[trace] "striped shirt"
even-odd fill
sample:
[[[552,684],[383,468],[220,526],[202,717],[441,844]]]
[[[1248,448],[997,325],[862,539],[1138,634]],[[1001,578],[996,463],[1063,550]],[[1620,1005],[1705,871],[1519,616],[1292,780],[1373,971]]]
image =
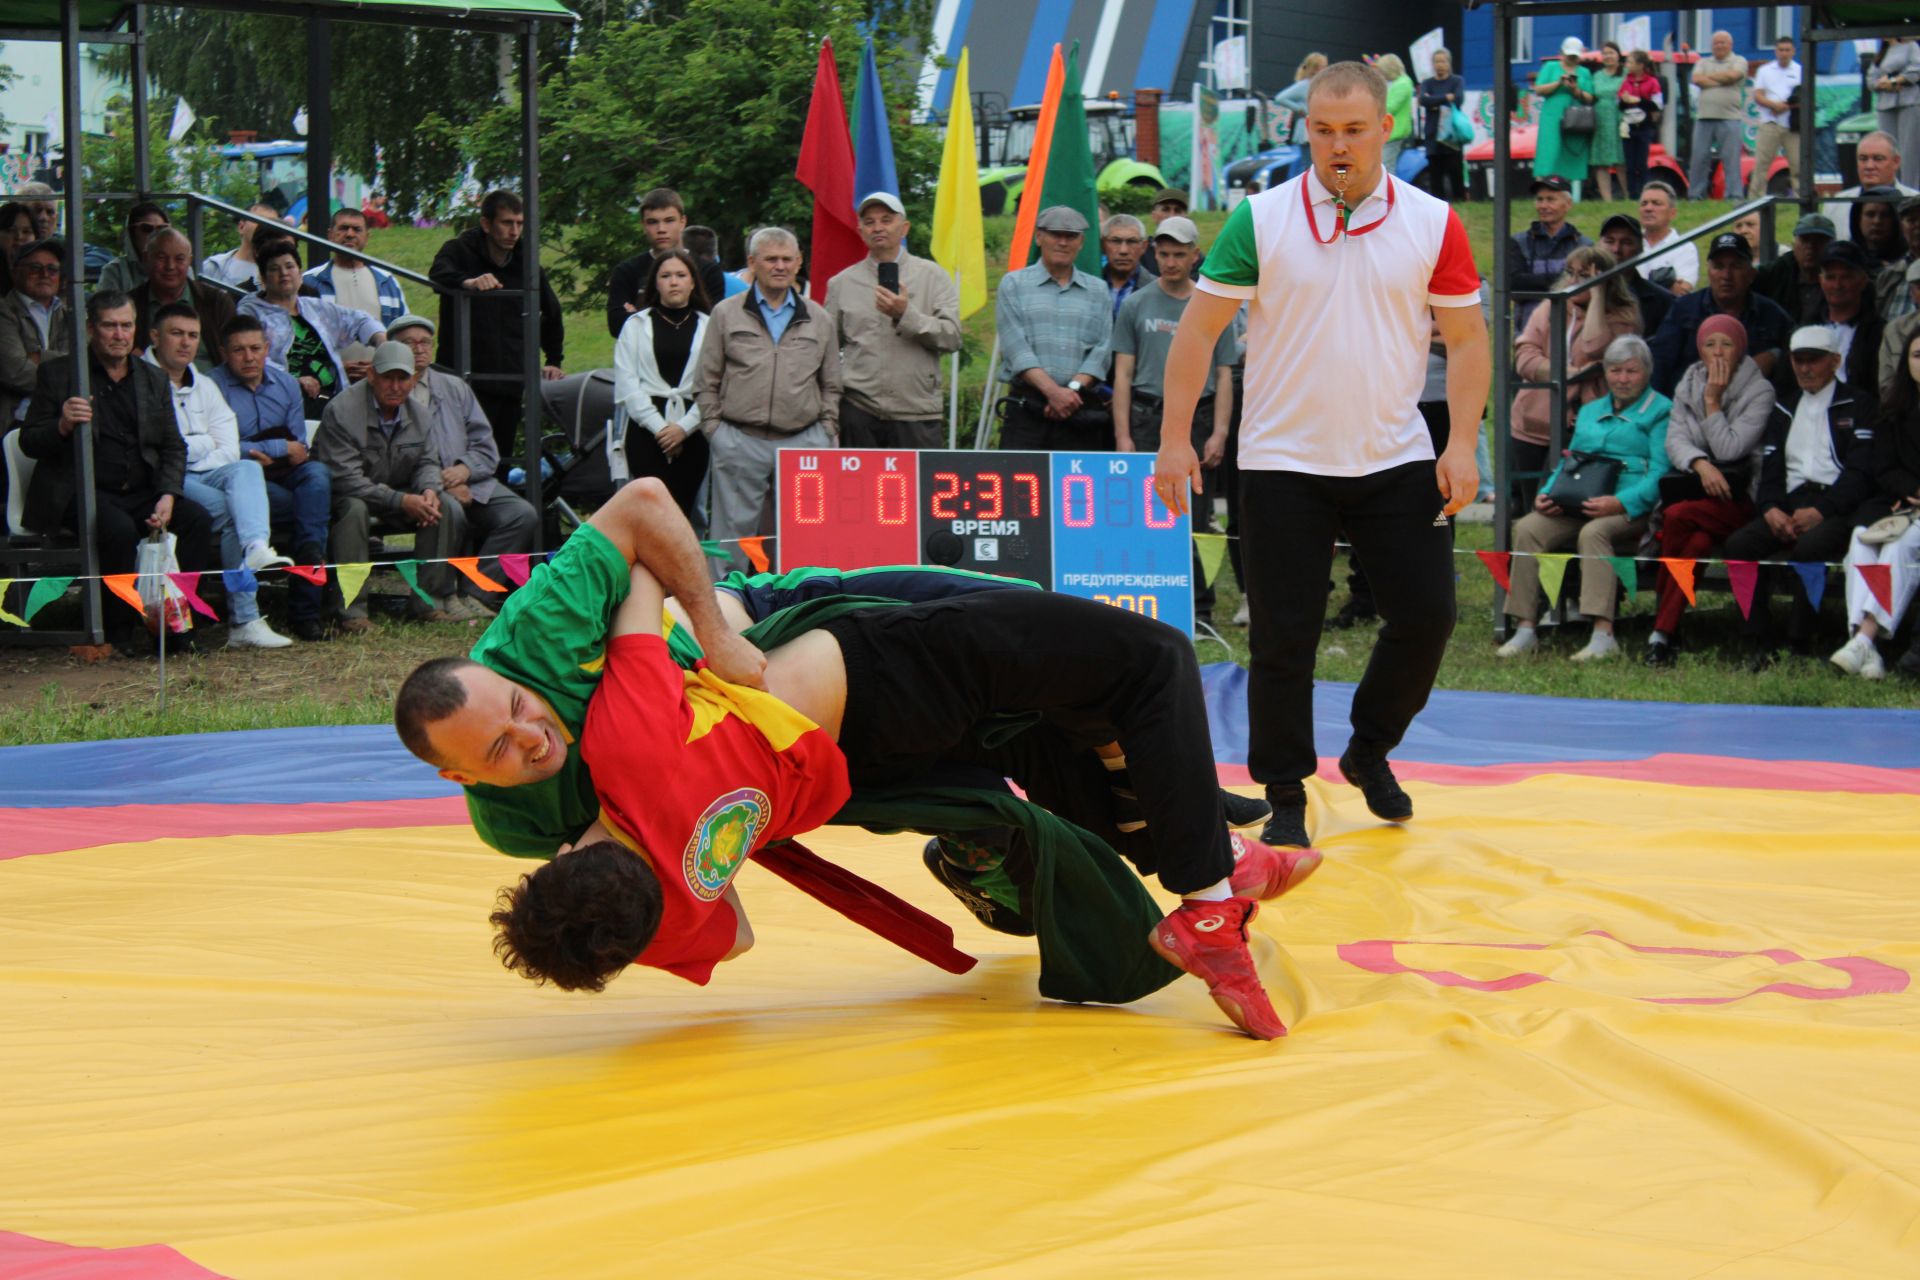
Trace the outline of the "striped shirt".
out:
[[[1109,287],[1101,278],[1076,269],[1066,286],[1055,282],[1040,262],[1003,277],[996,296],[996,327],[1004,357],[1002,379],[1012,384],[1024,371],[1038,367],[1062,387],[1078,373],[1098,383],[1107,377],[1114,314]]]
[[[367,265],[363,268],[371,272],[378,299],[379,315],[370,317],[378,320],[382,330],[409,311],[401,284],[393,275],[378,268]],[[315,287],[323,297],[334,300],[338,291],[335,276],[336,264],[331,260],[304,273],[304,279]]]

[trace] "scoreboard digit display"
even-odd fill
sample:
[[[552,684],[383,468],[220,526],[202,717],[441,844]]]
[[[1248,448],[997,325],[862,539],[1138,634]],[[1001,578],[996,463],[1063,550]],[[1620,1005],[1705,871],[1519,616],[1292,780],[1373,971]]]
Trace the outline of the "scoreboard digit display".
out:
[[[1194,621],[1190,519],[1167,508],[1152,490],[1153,456],[1142,454],[820,449],[781,449],[776,472],[776,553],[782,570],[811,564],[851,570],[889,564],[937,564],[1030,579],[1055,590],[1152,616],[1191,634]]]

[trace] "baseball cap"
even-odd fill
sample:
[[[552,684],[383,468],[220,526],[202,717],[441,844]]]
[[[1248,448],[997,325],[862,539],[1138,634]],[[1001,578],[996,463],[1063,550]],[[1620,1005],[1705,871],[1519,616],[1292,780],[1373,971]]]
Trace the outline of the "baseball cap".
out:
[[[889,192],[882,190],[868,193],[859,200],[856,206],[856,213],[863,212],[868,205],[878,203],[904,217],[905,211],[903,204],[897,196]]]
[[[1164,203],[1176,203],[1183,211],[1189,208],[1189,199],[1186,192],[1171,188],[1162,188],[1154,195],[1152,203],[1155,207]]]
[[[1183,245],[1192,245],[1197,243],[1198,233],[1196,225],[1189,219],[1183,216],[1170,216],[1161,222],[1153,235],[1153,239],[1167,238]]]
[[[1542,189],[1571,194],[1571,186],[1568,180],[1557,175],[1549,175],[1534,179],[1529,188],[1529,194],[1538,194]]]
[[[1624,214],[1614,214],[1605,220],[1599,229],[1599,236],[1604,237],[1617,228],[1628,231],[1637,239],[1644,241],[1644,230],[1637,220]]]
[[[437,325],[432,319],[413,313],[407,313],[397,318],[385,328],[389,336],[407,328],[420,327],[425,329],[430,336],[437,332]]]
[[[1789,347],[1790,352],[1816,351],[1827,353],[1839,353],[1839,337],[1831,327],[1824,325],[1808,325],[1797,328],[1791,336]]]
[[[1037,230],[1066,234],[1082,234],[1088,229],[1088,222],[1083,214],[1070,206],[1058,205],[1041,210],[1036,219],[1035,226]]]
[[[1586,51],[1583,43],[1578,36],[1568,36],[1561,43],[1560,52],[1563,56],[1568,54],[1583,55]]]
[[[1812,236],[1823,236],[1829,239],[1835,239],[1837,234],[1835,226],[1831,219],[1821,214],[1807,214],[1798,220],[1792,230],[1795,237]]]
[[[372,365],[374,373],[405,372],[411,374],[415,368],[414,356],[410,348],[400,342],[389,340],[380,344],[373,354]]]
[[[1865,273],[1871,273],[1871,268],[1865,252],[1860,246],[1850,241],[1842,241],[1836,240],[1825,247],[1820,254],[1820,265],[1838,264],[1847,266]]]
[[[1742,235],[1732,232],[1725,232],[1714,237],[1708,254],[1709,260],[1724,252],[1735,253],[1748,263],[1752,261],[1752,247]]]
[[[64,263],[66,251],[65,241],[58,237],[50,237],[23,245],[16,249],[12,256],[12,264],[16,265],[32,254],[38,252],[51,252]]]

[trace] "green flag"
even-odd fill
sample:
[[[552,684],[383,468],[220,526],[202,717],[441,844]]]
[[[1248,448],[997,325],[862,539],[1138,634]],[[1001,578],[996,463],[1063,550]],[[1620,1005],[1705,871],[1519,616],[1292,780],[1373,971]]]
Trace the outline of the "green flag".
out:
[[[1076,209],[1086,217],[1089,228],[1075,265],[1080,269],[1098,276],[1103,258],[1100,247],[1098,197],[1084,104],[1081,72],[1078,63],[1078,41],[1067,55],[1062,96],[1055,124],[1042,191],[1042,209],[1062,204]],[[1037,260],[1037,245],[1030,261]]]
[[[60,598],[74,581],[74,576],[43,578],[34,584],[29,594],[22,617],[30,623],[34,617],[47,603]]]
[[[1628,597],[1637,593],[1637,562],[1633,557],[1611,556],[1606,558],[1621,582]]]
[[[422,562],[412,559],[397,561],[394,566],[416,594],[432,608],[438,608],[440,604],[419,585],[418,577]]]

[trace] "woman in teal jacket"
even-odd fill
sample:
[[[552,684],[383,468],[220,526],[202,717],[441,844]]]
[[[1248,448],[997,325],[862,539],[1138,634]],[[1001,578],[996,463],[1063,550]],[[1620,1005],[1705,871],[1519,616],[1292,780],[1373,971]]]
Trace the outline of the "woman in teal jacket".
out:
[[[1593,620],[1592,638],[1572,659],[1581,662],[1608,657],[1617,651],[1613,631],[1617,578],[1606,557],[1632,554],[1647,530],[1649,518],[1657,503],[1659,479],[1669,468],[1665,445],[1671,401],[1649,388],[1653,356],[1644,340],[1633,334],[1614,339],[1601,358],[1610,395],[1589,402],[1579,412],[1568,448],[1570,454],[1611,458],[1622,464],[1612,496],[1589,499],[1578,511],[1564,511],[1549,498],[1565,462],[1547,479],[1535,501],[1535,509],[1515,524],[1507,612],[1516,622],[1515,634],[1497,651],[1501,658],[1515,657],[1536,648],[1540,594],[1540,553],[1552,553],[1577,543],[1581,582],[1579,611]]]

